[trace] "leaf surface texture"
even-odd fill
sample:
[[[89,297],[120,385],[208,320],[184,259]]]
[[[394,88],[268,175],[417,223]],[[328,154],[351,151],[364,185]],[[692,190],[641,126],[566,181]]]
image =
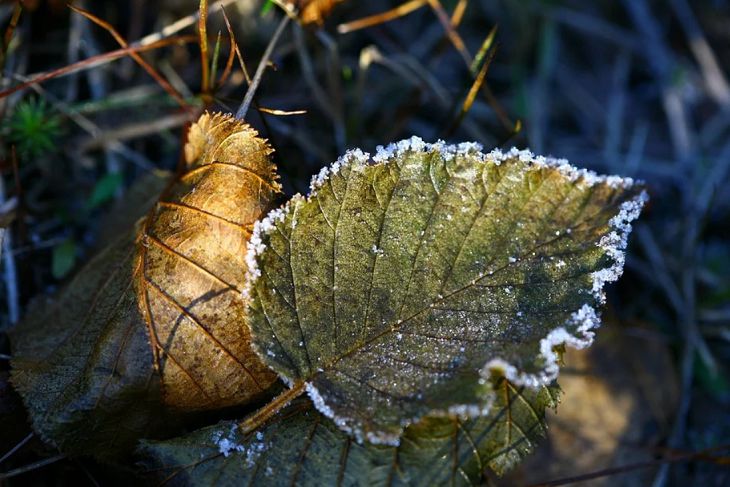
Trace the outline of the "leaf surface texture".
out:
[[[416,138],[383,149],[371,160],[367,154],[353,150],[314,179],[309,198],[295,197],[281,210],[272,212],[257,228],[249,246],[250,274],[250,317],[254,346],[263,360],[289,382],[305,381],[310,396],[319,410],[358,438],[377,443],[397,444],[404,426],[432,413],[464,412],[478,416],[494,395],[488,381],[495,369],[517,384],[535,388],[550,383],[557,374],[557,354],[552,350],[559,345],[587,346],[599,321],[593,308],[602,302],[602,286],[620,275],[629,222],[637,216],[644,198],[641,188],[630,180],[598,176],[557,161],[517,152],[481,154],[474,145],[449,146],[425,144]]]
[[[269,160],[270,148],[251,128],[227,115],[205,114],[191,127],[185,149],[186,168],[160,196],[160,175],[142,179],[129,193],[123,215],[106,220],[125,229],[91,260],[51,302],[37,302],[13,334],[13,382],[23,397],[37,433],[64,452],[112,458],[129,450],[141,436],[153,437],[170,427],[179,413],[241,405],[264,394],[277,378],[250,349],[248,328],[243,321],[245,303],[240,295],[246,268],[243,256],[253,223],[269,208],[279,191],[275,169]],[[129,214],[147,214],[132,230]]]
[[[180,438],[158,442],[144,442],[140,450],[148,469],[153,470],[170,485],[224,486],[229,485],[298,485],[306,486],[335,485],[367,486],[479,485],[486,467],[500,474],[518,462],[544,433],[544,409],[556,406],[558,389],[553,386],[532,390],[514,386],[501,379],[496,388],[500,393],[488,415],[476,419],[464,420],[457,417],[429,417],[407,428],[400,446],[396,447],[358,443],[335,426],[330,420],[301,402],[292,404],[261,430],[246,436],[241,434],[235,422],[222,422],[215,426],[202,429]]]

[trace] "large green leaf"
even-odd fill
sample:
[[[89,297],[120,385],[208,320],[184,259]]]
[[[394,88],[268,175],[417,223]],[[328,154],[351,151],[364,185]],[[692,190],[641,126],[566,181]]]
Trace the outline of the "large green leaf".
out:
[[[226,422],[196,431],[184,437],[160,442],[143,442],[140,453],[146,457],[147,467],[172,485],[220,486],[235,485],[359,485],[364,486],[391,485],[478,485],[484,471],[488,467],[500,474],[521,459],[544,432],[543,416],[545,407],[555,407],[558,389],[554,386],[534,390],[516,387],[501,379],[497,388],[500,392],[488,415],[475,419],[463,420],[456,417],[428,417],[406,429],[402,443],[397,447],[356,443],[329,420],[309,407],[308,402],[298,402],[283,411],[270,423],[256,432],[244,436],[235,422]]]
[[[599,322],[594,307],[603,301],[602,286],[620,275],[629,222],[637,217],[646,195],[629,178],[601,177],[558,160],[547,159],[523,152],[481,154],[475,144],[452,146],[426,144],[417,137],[380,150],[373,160],[360,151],[352,151],[314,178],[309,198],[296,197],[257,225],[249,246],[250,321],[254,346],[264,361],[289,383],[304,384],[317,409],[360,439],[395,445],[406,425],[435,412],[480,415],[494,394],[486,379],[497,369],[515,384],[534,388],[551,382],[558,373],[556,346],[567,344],[579,347],[588,345]]]

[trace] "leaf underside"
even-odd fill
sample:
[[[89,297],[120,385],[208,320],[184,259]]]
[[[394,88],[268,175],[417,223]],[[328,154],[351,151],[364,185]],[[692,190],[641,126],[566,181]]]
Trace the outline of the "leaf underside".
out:
[[[626,223],[635,217],[642,204],[641,189],[628,180],[598,177],[554,161],[513,156],[484,155],[471,148],[424,144],[416,139],[382,151],[373,161],[357,150],[350,153],[313,181],[313,192],[307,199],[296,197],[257,226],[248,254],[259,267],[251,269],[249,322],[254,348],[267,364],[290,382],[305,381],[316,407],[345,430],[373,442],[396,444],[404,426],[436,411],[481,408],[493,394],[487,380],[492,365],[517,382],[535,387],[553,381],[557,368],[552,347],[561,343],[587,345],[598,322],[592,307],[601,303],[603,282],[615,279],[620,269],[618,253],[625,241]]]
[[[359,444],[305,402],[294,403],[258,431],[247,436],[242,435],[234,422],[226,422],[194,432],[184,437],[160,442],[144,442],[140,449],[147,468],[166,481],[166,485],[224,486],[231,485],[300,485],[304,486],[335,485],[368,486],[419,485],[479,485],[484,471],[489,467],[499,475],[521,460],[544,433],[544,410],[557,404],[558,389],[555,385],[534,390],[516,387],[502,379],[496,387],[499,393],[488,415],[476,419],[464,420],[457,417],[428,417],[406,429],[399,447]]]

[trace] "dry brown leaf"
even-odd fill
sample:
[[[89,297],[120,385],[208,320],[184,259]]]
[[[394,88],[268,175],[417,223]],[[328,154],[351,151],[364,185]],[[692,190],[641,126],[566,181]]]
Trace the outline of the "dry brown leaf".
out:
[[[138,251],[143,263],[143,271],[136,285],[141,311],[148,326],[156,368],[162,378],[163,394],[166,404],[185,410],[197,410],[241,404],[259,395],[272,385],[277,377],[251,352],[248,327],[243,326],[245,303],[241,294],[246,268],[246,246],[254,223],[267,211],[280,191],[275,169],[269,158],[272,148],[253,129],[228,115],[205,113],[191,128],[185,149],[186,171],[163,195],[148,217],[139,237]]]
[[[24,399],[37,434],[68,454],[89,454],[111,459],[129,451],[140,437],[164,434],[179,416],[173,413],[240,405],[261,394],[277,379],[250,350],[248,330],[241,318],[244,306],[240,290],[247,267],[243,258],[251,224],[267,210],[279,191],[274,167],[269,160],[270,148],[251,128],[229,116],[204,114],[191,128],[185,149],[186,167],[184,174],[174,181],[152,207],[147,198],[131,198],[132,206],[122,211],[133,215],[146,205],[148,216],[139,221],[136,229],[118,229],[118,237],[85,266],[51,302],[36,301],[13,334],[13,383]],[[141,193],[160,191],[157,182]]]

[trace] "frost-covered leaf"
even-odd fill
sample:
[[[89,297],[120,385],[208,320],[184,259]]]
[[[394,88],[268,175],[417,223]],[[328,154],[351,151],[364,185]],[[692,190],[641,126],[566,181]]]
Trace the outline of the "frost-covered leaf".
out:
[[[238,485],[359,485],[363,486],[396,485],[479,485],[484,470],[488,467],[500,474],[516,463],[531,450],[533,443],[544,434],[543,416],[545,407],[555,407],[558,388],[553,386],[533,390],[516,387],[501,379],[496,389],[500,392],[488,415],[474,419],[461,419],[457,416],[443,417],[428,417],[406,429],[400,446],[396,447],[357,443],[324,416],[308,407],[307,403],[295,403],[283,411],[263,428],[248,435],[242,435],[235,422],[226,422],[194,432],[184,437],[160,442],[144,442],[140,453],[146,457],[148,468],[173,485],[217,486]]]
[[[518,151],[481,154],[473,143],[458,146],[430,145],[416,138],[379,150],[375,158],[353,150],[314,179],[309,198],[294,197],[284,208],[273,212],[257,226],[249,246],[250,321],[254,346],[263,359],[289,383],[304,384],[318,409],[342,428],[372,442],[397,444],[403,427],[433,412],[463,412],[478,416],[494,394],[486,379],[497,370],[516,384],[537,387],[551,382],[558,372],[556,346],[564,344],[580,347],[588,345],[599,322],[593,307],[601,303],[603,283],[616,279],[621,272],[629,222],[638,217],[645,195],[629,178],[601,177],[561,162]]]
[[[135,230],[127,229],[85,266],[51,303],[36,302],[13,335],[13,381],[28,407],[35,430],[46,440],[69,454],[89,454],[110,458],[129,450],[141,436],[154,437],[169,425],[168,413],[235,406],[262,395],[277,377],[250,350],[248,329],[243,325],[244,303],[241,292],[245,270],[244,252],[253,224],[269,207],[279,189],[274,168],[268,157],[271,149],[252,129],[228,116],[206,114],[191,128],[185,150],[187,169],[160,197],[156,193],[153,206],[139,191],[130,200],[134,207],[119,209],[133,214],[146,205],[149,212]],[[145,189],[159,188],[162,176],[144,180]]]

